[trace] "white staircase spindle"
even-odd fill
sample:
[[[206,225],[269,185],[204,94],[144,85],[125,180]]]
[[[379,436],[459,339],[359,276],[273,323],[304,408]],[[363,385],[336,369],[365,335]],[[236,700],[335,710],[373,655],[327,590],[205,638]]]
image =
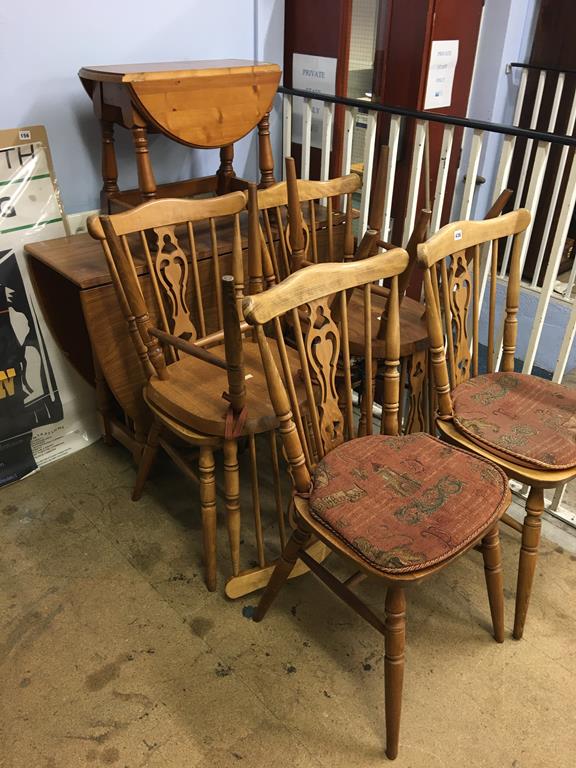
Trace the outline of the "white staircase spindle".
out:
[[[440,228],[442,213],[444,202],[446,187],[454,136],[454,125],[445,125],[444,130],[436,180],[436,186],[431,220],[430,225],[430,232],[434,233]]]
[[[515,207],[520,207],[528,172],[528,168],[532,152],[533,139],[527,139],[523,161],[515,197]],[[534,130],[537,124],[542,100],[542,96],[546,79],[546,72],[542,69],[539,74],[538,84],[529,129]],[[510,255],[511,241],[510,239],[507,244],[502,262],[501,272],[500,273],[503,278],[506,274]]]
[[[360,208],[360,223],[359,236],[362,237],[367,228],[370,200],[370,196],[374,163],[375,146],[377,122],[377,112],[369,110],[367,116],[366,134],[365,137],[363,163],[363,179]]]
[[[416,120],[415,138],[409,184],[409,193],[403,232],[402,243],[404,246],[408,241],[414,225],[418,200],[426,134],[425,120]]]
[[[302,145],[301,176],[302,179],[309,179],[311,147],[312,121],[312,100],[309,98],[303,98],[303,105],[302,128]]]
[[[356,117],[356,109],[351,107],[346,107],[344,125],[343,146],[342,175],[347,175],[350,173],[352,157],[352,153],[355,121]]]
[[[382,236],[385,241],[390,241],[391,219],[391,211],[398,154],[399,141],[402,118],[397,115],[391,117],[388,144],[389,148],[387,181],[385,193],[384,212],[384,218]]]
[[[285,165],[284,158],[292,156],[292,129],[293,105],[292,96],[288,94],[283,94],[283,147],[282,178],[285,179]]]

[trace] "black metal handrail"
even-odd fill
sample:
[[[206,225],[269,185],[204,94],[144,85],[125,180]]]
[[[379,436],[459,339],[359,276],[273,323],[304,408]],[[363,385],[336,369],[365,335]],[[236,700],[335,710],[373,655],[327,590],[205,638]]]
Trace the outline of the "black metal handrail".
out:
[[[518,68],[538,70],[542,71],[551,72],[556,72],[568,74],[576,74],[576,70],[572,69],[568,69],[561,67],[557,66],[547,65],[546,66],[529,63],[512,62],[508,66],[511,68]]]
[[[384,105],[378,102],[353,99],[347,97],[335,96],[283,86],[279,86],[278,91],[280,93],[342,105],[372,111],[446,124],[503,134],[561,145],[576,146],[576,137],[522,128],[515,126],[452,116],[438,113]]]

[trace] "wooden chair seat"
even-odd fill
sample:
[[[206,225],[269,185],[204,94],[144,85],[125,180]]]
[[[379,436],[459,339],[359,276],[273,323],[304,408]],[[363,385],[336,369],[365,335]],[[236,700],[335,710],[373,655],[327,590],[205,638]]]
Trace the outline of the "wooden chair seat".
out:
[[[146,404],[153,414],[156,419],[170,432],[180,439],[180,445],[187,444],[197,447],[201,445],[211,446],[215,449],[221,448],[223,442],[221,437],[201,433],[188,427],[159,408],[147,398],[146,386],[143,392],[143,398]]]
[[[474,442],[524,467],[557,470],[576,468],[576,392],[567,388],[537,377],[513,372],[498,372],[475,377],[461,384],[452,392],[455,426]]]
[[[360,438],[342,444],[325,456],[315,469],[309,503],[311,515],[319,524],[329,529],[343,544],[343,554],[348,555],[350,549],[374,569],[389,575],[412,574],[450,559],[476,540],[491,524],[499,519],[510,502],[506,474],[494,465],[463,450],[450,447],[434,437],[421,433],[399,437],[379,435]]]
[[[400,309],[400,336],[401,340],[400,357],[407,357],[411,355],[418,349],[426,349],[428,345],[428,333],[423,305],[411,298],[405,296]],[[364,305],[362,292],[358,290],[353,293],[349,303],[349,328],[351,353],[356,356],[362,356],[364,347],[364,326],[363,309]],[[373,294],[371,303],[372,315],[373,354],[376,359],[383,359],[385,355],[385,340],[377,338],[380,326],[380,319],[385,309],[387,297],[377,294]]]
[[[222,396],[228,389],[227,372],[197,358],[185,356],[182,359],[168,366],[169,378],[165,380],[152,376],[146,384],[145,393],[146,401],[164,413],[195,431],[205,434],[225,436],[226,416],[230,405]],[[257,344],[244,339],[243,347],[246,384],[246,405],[247,417],[242,429],[241,435],[257,434],[273,430],[277,425],[277,420],[268,397],[263,395],[266,391],[266,381]],[[294,371],[298,370],[299,362],[297,353],[288,347],[287,352]],[[210,348],[210,352],[220,358],[225,359],[224,345]]]
[[[540,489],[553,488],[565,483],[576,477],[576,466],[568,469],[554,470],[524,466],[513,460],[511,456],[506,457],[503,453],[499,454],[490,448],[482,446],[479,442],[475,441],[458,429],[452,420],[448,421],[436,419],[436,427],[439,435],[451,444],[473,452],[486,458],[498,465],[511,478],[525,485],[536,487]],[[506,514],[503,519],[508,524],[520,532],[522,527],[521,523],[516,523]]]

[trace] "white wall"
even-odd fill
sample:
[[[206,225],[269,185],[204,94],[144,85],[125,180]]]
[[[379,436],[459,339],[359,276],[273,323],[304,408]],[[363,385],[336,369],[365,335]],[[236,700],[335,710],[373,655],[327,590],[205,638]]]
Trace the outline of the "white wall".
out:
[[[520,70],[516,69],[510,74],[506,74],[506,65],[512,62],[526,62],[529,56],[539,0],[486,0],[468,109],[468,117],[498,123],[511,124],[519,84]],[[489,180],[493,179],[499,158],[502,138],[496,135],[486,137],[478,173]],[[492,202],[490,183],[477,188],[471,216],[482,218]],[[458,177],[453,214],[459,216],[468,149],[466,145]]]
[[[510,76],[505,73],[506,64],[516,61],[525,62],[529,56],[539,0],[486,0],[478,48],[475,75],[470,97],[468,113],[470,117],[508,123],[512,120],[519,81],[519,69]]]
[[[31,0],[24,4],[4,2],[0,14],[0,129],[42,124],[46,126],[66,213],[98,208],[101,184],[99,127],[92,111],[92,105],[77,76],[80,66],[88,65],[193,59],[241,58],[252,59],[256,56],[282,65],[284,0],[162,0],[158,2],[135,0],[100,0],[92,5],[70,0]],[[218,151],[190,150],[161,136],[150,136],[150,149],[158,182],[188,178],[213,173],[218,166]],[[136,187],[136,173],[130,135],[119,127],[116,132],[121,188]],[[239,174],[256,179],[257,167],[254,141],[248,137],[237,145],[235,167]]]
[[[277,63],[283,69],[284,33],[284,18],[285,0],[254,0],[255,12],[254,18],[255,22],[254,29],[255,49],[258,60]],[[279,94],[275,100],[270,116],[270,129],[275,168],[275,177],[278,181],[283,178],[282,159],[282,100]],[[251,143],[247,166],[251,171],[247,170],[246,177],[257,179],[259,177],[257,147],[257,139],[253,135]]]

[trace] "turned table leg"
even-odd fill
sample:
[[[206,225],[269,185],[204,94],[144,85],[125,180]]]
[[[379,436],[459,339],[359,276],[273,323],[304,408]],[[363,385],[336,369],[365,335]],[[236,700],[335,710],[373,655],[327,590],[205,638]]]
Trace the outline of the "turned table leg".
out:
[[[100,419],[103,440],[106,445],[111,446],[114,442],[111,429],[111,413],[110,392],[99,363],[93,348],[92,351],[92,357],[93,361],[95,386],[97,409]]]
[[[234,150],[234,145],[232,144],[220,148],[220,166],[217,172],[217,194],[222,195],[228,193],[230,190],[230,180],[236,175],[233,168]]]
[[[266,113],[258,124],[259,154],[259,164],[261,176],[259,187],[266,188],[275,183],[274,172],[274,163],[270,137],[269,113]]]
[[[118,175],[114,141],[114,124],[110,121],[101,119],[102,143],[102,173],[103,185],[101,193],[101,206],[102,210],[110,210],[109,205],[110,198],[119,192],[119,188],[117,183]]]
[[[157,189],[149,155],[147,129],[143,126],[135,126],[132,130],[133,141],[136,157],[139,186],[142,198],[146,200],[155,198]]]

